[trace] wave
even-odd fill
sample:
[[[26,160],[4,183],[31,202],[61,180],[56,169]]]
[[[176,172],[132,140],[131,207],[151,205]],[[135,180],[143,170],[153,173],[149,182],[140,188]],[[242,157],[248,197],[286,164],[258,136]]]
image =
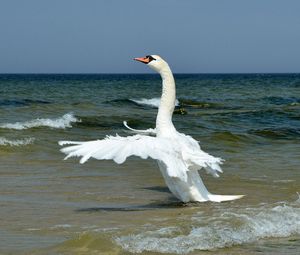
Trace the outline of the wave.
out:
[[[271,129],[266,129],[250,130],[249,133],[252,134],[263,137],[267,138],[276,139],[292,139],[299,138],[300,136],[300,129],[290,128],[283,128],[273,129],[269,128]]]
[[[38,100],[24,99],[3,99],[5,100],[0,100],[0,106],[20,107],[25,106],[36,104],[51,104],[51,102],[42,100]]]
[[[177,107],[181,107],[200,108],[216,108],[220,107],[218,104],[214,103],[200,101],[189,99],[176,99],[175,106]],[[135,100],[137,99],[131,99],[129,100],[139,105],[145,105],[153,107],[158,108],[160,103],[160,98],[154,98],[148,99],[142,98],[142,99]]]
[[[116,237],[115,240],[124,250],[134,253],[153,252],[167,253],[186,254],[198,250],[212,250],[254,242],[264,238],[277,238],[300,234],[300,202],[299,200],[294,204],[290,205],[282,204],[278,204],[270,208],[263,207],[255,208],[232,209],[228,211],[219,211],[217,214],[204,216],[200,213],[194,217],[192,222],[193,228],[187,231],[176,226],[157,229],[157,230],[142,232],[138,234]]]
[[[108,101],[106,103],[122,105],[123,104],[132,104],[138,106],[147,106],[155,108],[158,108],[160,104],[160,97],[155,97],[157,98],[152,98],[148,99],[144,98],[136,99],[119,99]],[[223,108],[223,106],[216,103],[207,102],[194,100],[190,99],[176,99],[175,106],[180,108],[184,107],[193,108],[215,108],[220,109],[218,108]]]
[[[300,106],[300,102],[293,102],[288,105],[290,106]]]
[[[216,141],[221,141],[237,143],[241,142],[247,143],[251,141],[251,139],[247,134],[235,133],[228,131],[221,131],[217,132],[214,132],[212,135],[212,139]]]
[[[104,103],[110,104],[118,106],[126,105],[130,105],[131,104],[139,106],[139,104],[129,99],[115,99],[113,100],[105,101]]]
[[[300,98],[292,97],[284,97],[272,96],[268,96],[270,97],[265,97],[261,99],[271,104],[278,105],[290,105],[299,104],[300,102]]]
[[[179,105],[182,107],[199,108],[209,108],[220,109],[224,109],[225,107],[219,103],[215,103],[202,101],[199,101],[191,99],[179,99]]]
[[[151,127],[154,125],[151,118],[149,121],[148,118],[140,118],[134,119],[130,117],[122,116],[116,116],[112,115],[110,116],[79,116],[81,121],[78,125],[78,127],[83,128],[97,128],[112,129],[116,128],[125,129],[123,122],[125,120],[132,126],[136,128],[144,128],[146,129]]]
[[[0,125],[0,128],[5,129],[23,130],[26,129],[41,127],[47,127],[61,129],[72,127],[70,123],[75,123],[80,121],[71,113],[68,113],[59,118],[53,119],[49,119],[39,118],[32,120],[23,122],[9,123],[4,124]]]
[[[17,140],[10,140],[3,137],[0,137],[0,146],[12,146],[10,147],[17,146],[23,146],[28,145],[33,143],[35,139],[33,138],[28,138]]]
[[[131,101],[139,105],[144,105],[153,107],[158,108],[160,104],[160,100],[162,99],[158,98],[152,98],[150,99],[142,98],[140,99],[128,99]],[[179,102],[176,98],[175,106],[179,106]]]

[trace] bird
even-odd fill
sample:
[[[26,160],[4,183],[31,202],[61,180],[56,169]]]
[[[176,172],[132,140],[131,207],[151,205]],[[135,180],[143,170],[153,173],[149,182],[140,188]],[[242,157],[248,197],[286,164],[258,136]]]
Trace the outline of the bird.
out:
[[[129,156],[137,156],[143,159],[151,158],[157,161],[161,173],[164,180],[170,191],[176,198],[185,203],[192,202],[219,202],[235,200],[243,197],[243,195],[218,195],[210,193],[205,186],[199,174],[199,170],[204,169],[215,177],[219,177],[219,173],[222,173],[221,164],[223,163],[223,159],[211,155],[203,151],[200,147],[199,142],[194,139],[190,136],[177,131],[172,121],[173,112],[175,108],[176,96],[175,80],[172,72],[168,64],[163,58],[158,55],[148,55],[144,57],[135,58],[133,59],[144,64],[160,74],[162,81],[162,93],[157,115],[156,120],[156,127],[144,130],[139,130],[132,128],[124,121],[124,126],[136,134],[125,137],[117,135],[113,136],[107,136],[103,139],[98,140],[78,142],[72,141],[59,141],[59,146],[67,146],[61,148],[61,152],[66,154],[65,160],[71,157],[81,157],[80,163],[85,163],[88,159],[93,158],[100,160],[112,160],[118,164],[122,164]]]

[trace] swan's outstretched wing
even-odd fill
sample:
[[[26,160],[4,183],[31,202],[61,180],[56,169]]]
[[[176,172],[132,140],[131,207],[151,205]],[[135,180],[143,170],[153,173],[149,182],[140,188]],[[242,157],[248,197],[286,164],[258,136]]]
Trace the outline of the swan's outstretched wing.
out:
[[[123,125],[128,129],[133,132],[138,134],[151,135],[156,135],[156,129],[148,128],[150,129],[143,130],[139,130],[131,128],[127,123],[127,121],[123,121]]]
[[[168,139],[153,137],[142,135],[137,135],[125,137],[122,137],[118,136],[107,136],[105,139],[85,142],[62,141],[58,142],[61,146],[66,145],[72,145],[61,149],[63,153],[67,154],[66,159],[74,156],[81,157],[80,163],[84,163],[91,157],[99,160],[108,159],[114,160],[116,163],[120,164],[124,162],[128,156],[137,156],[145,159],[149,157],[156,160],[162,161],[167,167],[168,176],[179,178],[183,180],[187,180],[187,173],[188,169],[185,163],[182,159],[181,153],[175,148],[173,143]]]

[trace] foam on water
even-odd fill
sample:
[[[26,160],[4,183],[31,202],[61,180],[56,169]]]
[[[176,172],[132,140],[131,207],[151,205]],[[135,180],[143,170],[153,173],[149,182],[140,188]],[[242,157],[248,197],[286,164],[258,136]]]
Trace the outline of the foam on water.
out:
[[[0,137],[0,146],[24,146],[30,144],[32,144],[34,142],[34,138],[28,138],[17,140],[10,140],[3,137]]]
[[[148,231],[132,235],[118,237],[114,240],[125,250],[135,253],[141,253],[146,251],[166,253],[186,254],[196,250],[213,250],[221,248],[253,242],[263,238],[278,237],[287,237],[291,235],[295,235],[300,234],[300,200],[291,205],[279,204],[268,208],[264,206],[257,208],[248,208],[218,212],[211,216],[204,216],[200,214],[193,217],[191,225],[193,228],[186,232],[177,227],[165,228],[152,231]]]
[[[68,113],[59,118],[53,119],[38,118],[33,120],[23,122],[9,123],[4,124],[0,125],[0,128],[6,129],[10,129],[21,130],[39,127],[47,127],[61,129],[72,127],[71,124],[79,121],[72,113]]]
[[[152,98],[150,99],[142,98],[137,100],[135,99],[129,99],[132,101],[136,103],[141,105],[145,105],[153,107],[158,108],[160,103],[160,98]],[[179,102],[176,98],[175,106],[179,106]]]

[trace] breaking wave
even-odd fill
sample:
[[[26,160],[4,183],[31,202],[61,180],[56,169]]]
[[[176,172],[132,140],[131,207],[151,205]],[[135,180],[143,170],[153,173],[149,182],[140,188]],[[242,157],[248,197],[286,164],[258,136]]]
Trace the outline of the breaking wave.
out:
[[[192,218],[192,228],[187,231],[176,226],[172,227],[161,228],[157,230],[147,231],[132,235],[128,235],[114,238],[115,240],[124,250],[135,253],[150,252],[185,254],[198,250],[212,250],[254,242],[263,238],[271,238],[286,237],[300,234],[300,200],[298,200],[294,205],[278,204],[272,207],[246,208],[235,210],[223,211],[211,216],[204,216],[200,214]]]
[[[153,107],[158,108],[160,103],[160,98],[152,98],[150,99],[143,98],[139,99],[131,99],[129,100],[140,105],[144,105]],[[176,101],[175,106],[179,106],[179,102],[176,98]]]
[[[33,138],[28,138],[16,140],[10,140],[3,137],[0,137],[0,146],[12,146],[10,147],[17,146],[23,146],[28,145],[33,143],[35,139]]]
[[[10,123],[2,124],[1,123],[0,128],[5,129],[23,130],[26,129],[41,127],[47,127],[61,129],[72,127],[70,123],[75,123],[80,121],[71,113],[68,113],[59,118],[53,119],[38,118],[33,120],[22,122]]]

